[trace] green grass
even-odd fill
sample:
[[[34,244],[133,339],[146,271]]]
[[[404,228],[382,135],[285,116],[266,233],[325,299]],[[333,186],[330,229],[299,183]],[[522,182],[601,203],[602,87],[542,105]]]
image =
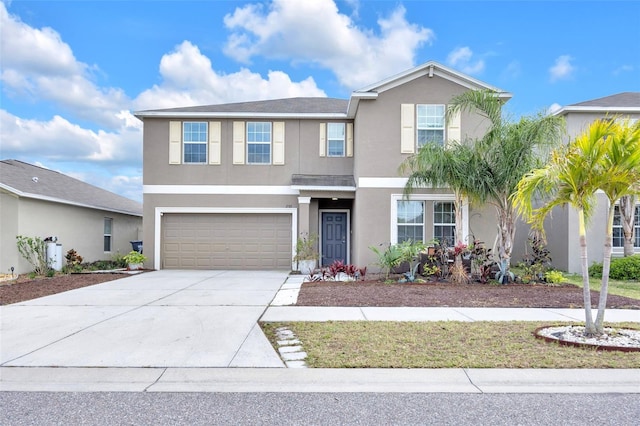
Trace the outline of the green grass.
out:
[[[613,280],[609,280],[608,294],[612,294],[631,298],[640,300],[640,282],[636,281],[631,281]],[[570,274],[572,275],[565,274],[565,280],[582,288],[583,287],[582,280],[582,276],[578,274]],[[589,278],[590,288],[592,290],[600,291],[601,285],[601,280],[598,278]]]
[[[299,338],[308,357],[306,361],[310,367],[321,368],[640,368],[640,352],[631,353],[598,351],[590,349],[562,346],[535,338],[532,333],[537,327],[555,324],[538,322],[395,322],[352,321],[348,322],[315,322],[263,323],[262,327],[271,341],[275,342],[274,329],[285,325]],[[615,324],[621,327],[640,328],[640,323]]]

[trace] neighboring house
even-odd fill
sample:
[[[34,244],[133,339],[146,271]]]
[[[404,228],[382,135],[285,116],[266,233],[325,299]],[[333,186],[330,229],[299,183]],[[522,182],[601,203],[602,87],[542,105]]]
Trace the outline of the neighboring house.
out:
[[[640,92],[626,92],[566,106],[554,113],[565,118],[567,129],[567,142],[587,130],[589,125],[596,120],[604,118],[615,119],[629,119],[632,123],[640,118]],[[577,214],[574,208],[556,208],[552,213],[552,217],[545,222],[548,246],[551,252],[554,267],[569,272],[577,273],[581,272]],[[598,206],[587,228],[589,262],[602,262],[607,218],[608,201],[604,193],[598,193],[597,198]],[[618,212],[614,218],[613,241],[613,256],[621,256],[623,252],[623,243],[622,228]],[[635,251],[640,254],[640,203],[635,208]],[[526,227],[522,227],[524,232],[519,232],[516,244],[518,251],[514,255],[521,256],[526,245]]]
[[[144,248],[151,261],[148,266],[158,269],[291,269],[297,236],[309,233],[319,235],[319,249],[323,266],[339,259],[360,266],[373,265],[376,259],[369,247],[390,244],[410,238],[428,241],[435,237],[454,237],[453,195],[448,189],[419,189],[408,201],[401,197],[406,179],[398,175],[398,166],[424,143],[442,143],[467,137],[480,137],[489,124],[476,114],[463,113],[445,123],[445,110],[451,98],[467,90],[494,89],[501,101],[509,101],[511,94],[434,62],[427,63],[352,93],[349,100],[325,98],[297,98],[143,111],[134,114],[144,122]],[[463,212],[464,236],[472,235],[493,245],[497,231],[495,213],[491,207],[477,208],[466,206]]]
[[[2,160],[0,166],[0,273],[7,273],[13,266],[18,274],[33,270],[30,264],[20,256],[17,249],[16,236],[48,238],[56,236],[62,247],[62,265],[67,250],[74,248],[84,261],[107,260],[117,253],[125,254],[132,250],[131,241],[140,239],[142,227],[142,207],[140,203],[88,184],[55,171],[14,160]]]

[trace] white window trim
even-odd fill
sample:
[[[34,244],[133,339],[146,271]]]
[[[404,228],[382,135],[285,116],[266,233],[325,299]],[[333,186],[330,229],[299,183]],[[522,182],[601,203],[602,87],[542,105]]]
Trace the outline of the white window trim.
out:
[[[416,104],[415,113],[415,137],[416,151],[421,147],[419,139],[419,130],[442,130],[443,134],[443,146],[447,140],[447,133],[445,117],[446,111],[446,104]],[[430,128],[428,127],[424,128],[420,127],[418,116],[418,111],[420,106],[424,106],[426,107],[430,106],[441,107],[443,108],[443,122],[442,127],[434,128]]]
[[[390,210],[391,214],[390,227],[390,244],[397,244],[398,240],[397,229],[397,201],[402,201],[404,198],[403,194],[392,194]],[[455,198],[453,194],[412,194],[406,199],[410,201],[446,201],[455,202]],[[469,235],[469,203],[463,203],[462,210],[462,233],[464,239]]]
[[[612,254],[618,255],[622,255],[624,252],[624,246],[619,247],[615,246],[612,245]],[[634,253],[638,254],[639,252],[640,254],[640,247],[635,247],[634,245]],[[636,210],[640,206],[640,202],[637,202],[635,205]],[[640,228],[636,228],[636,233],[634,233],[634,239],[636,236],[638,231],[640,231]],[[615,205],[619,207],[619,202]],[[622,225],[620,225],[619,228],[622,228]],[[615,226],[616,228],[619,226]]]
[[[398,200],[395,202],[396,210],[394,217],[396,222],[396,228],[395,226],[396,236],[396,242],[393,244],[398,243],[398,236],[397,234],[398,230],[398,226],[402,225],[397,222],[398,202],[408,202],[413,201],[422,203],[423,213],[423,221],[421,224],[415,223],[403,223],[402,226],[416,226],[414,227],[422,226],[422,234],[421,238],[422,242],[426,242],[425,240],[426,228],[425,221],[426,205],[425,200],[417,200],[411,199],[407,200],[405,199],[403,200]]]
[[[162,228],[162,216],[166,213],[238,213],[272,214],[276,213],[285,214],[291,214],[292,218],[292,228],[291,253],[295,253],[298,231],[298,212],[297,208],[236,208],[232,207],[228,208],[218,207],[156,207],[154,217],[154,263],[155,269],[160,270],[161,266]],[[296,266],[292,259],[291,267],[293,271]]]
[[[346,157],[346,151],[347,127],[346,123],[329,122],[327,123],[326,138],[326,156],[335,158]],[[334,139],[330,138],[330,132],[329,130],[332,125],[343,125],[343,137],[341,140],[342,144],[342,155],[334,155],[330,154],[330,149],[331,141],[339,141],[340,139]]]
[[[103,224],[103,252],[106,253],[112,253],[113,251],[113,218],[108,217],[104,217]],[[104,238],[108,236],[109,238],[110,236],[110,245],[109,250],[104,250]],[[110,233],[106,233],[104,229],[107,221],[107,219],[110,223],[111,232]]]
[[[182,156],[181,160],[182,164],[187,165],[204,165],[208,164],[209,158],[209,122],[205,121],[183,121],[182,124],[181,134],[182,146]],[[205,132],[205,140],[196,142],[192,141],[187,142],[185,139],[185,124],[192,123],[205,124],[206,127]],[[185,148],[187,144],[198,145],[205,145],[205,162],[187,162],[185,158]]]
[[[245,125],[246,163],[248,165],[272,165],[274,160],[273,145],[274,133],[273,129],[274,125],[273,122],[267,121],[247,121]],[[249,125],[253,123],[268,123],[270,127],[270,142],[249,142]],[[253,162],[249,161],[249,145],[269,145],[269,162]]]

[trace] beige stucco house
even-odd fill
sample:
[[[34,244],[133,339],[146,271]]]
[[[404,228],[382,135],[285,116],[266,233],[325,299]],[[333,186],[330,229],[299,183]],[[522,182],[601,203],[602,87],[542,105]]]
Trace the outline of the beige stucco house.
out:
[[[592,122],[601,118],[640,120],[640,92],[624,92],[609,96],[568,105],[558,110],[554,113],[566,119],[567,132],[565,143],[574,138],[585,131]],[[571,207],[555,209],[545,224],[548,246],[551,252],[554,267],[561,270],[577,273],[581,272],[577,212]],[[588,226],[587,235],[589,262],[602,262],[603,255],[608,206],[608,201],[604,193],[598,193],[597,198],[598,205]],[[621,256],[623,252],[623,240],[621,223],[617,213],[614,219],[613,240],[613,256]],[[516,238],[514,256],[519,257],[523,254],[528,230],[524,224]],[[640,203],[635,208],[635,251],[640,254]]]
[[[13,266],[16,273],[25,273],[34,269],[17,252],[16,235],[42,238],[57,237],[63,256],[72,248],[87,261],[108,260],[116,253],[125,254],[132,250],[130,241],[142,239],[142,207],[139,203],[57,172],[16,160],[0,160],[0,272],[7,273]]]
[[[480,137],[488,124],[479,116],[465,113],[445,122],[445,112],[448,102],[455,96],[467,90],[488,89],[496,91],[503,102],[509,101],[511,94],[435,62],[427,63],[354,92],[349,99],[315,98],[296,98],[142,111],[135,114],[144,124],[143,178],[144,198],[144,247],[152,268],[213,269],[219,268],[290,269],[298,235],[318,234],[321,264],[326,265],[337,259],[360,266],[373,266],[376,258],[370,248],[411,238],[428,241],[435,237],[454,237],[453,195],[449,190],[436,188],[418,190],[409,201],[401,199],[406,178],[398,175],[398,166],[424,143]],[[493,242],[496,235],[495,215],[492,209],[465,206],[463,213],[463,235]]]

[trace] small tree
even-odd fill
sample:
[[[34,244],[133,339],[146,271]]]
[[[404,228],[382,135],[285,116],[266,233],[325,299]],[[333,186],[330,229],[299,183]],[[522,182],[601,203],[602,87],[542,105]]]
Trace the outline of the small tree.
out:
[[[18,235],[16,238],[18,251],[22,257],[30,263],[34,269],[33,272],[37,275],[43,275],[47,272],[49,268],[46,250],[46,245],[45,241],[38,237],[35,238]]]

